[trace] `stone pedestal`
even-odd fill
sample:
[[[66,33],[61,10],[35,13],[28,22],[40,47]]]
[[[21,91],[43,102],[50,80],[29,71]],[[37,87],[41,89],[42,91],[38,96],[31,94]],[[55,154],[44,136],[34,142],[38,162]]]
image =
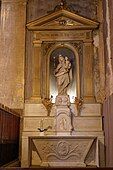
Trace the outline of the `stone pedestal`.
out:
[[[57,135],[66,135],[66,136],[71,134],[72,127],[71,122],[71,117],[70,104],[70,100],[68,95],[58,95],[56,98],[56,103],[55,101],[56,108],[55,123],[55,127]]]

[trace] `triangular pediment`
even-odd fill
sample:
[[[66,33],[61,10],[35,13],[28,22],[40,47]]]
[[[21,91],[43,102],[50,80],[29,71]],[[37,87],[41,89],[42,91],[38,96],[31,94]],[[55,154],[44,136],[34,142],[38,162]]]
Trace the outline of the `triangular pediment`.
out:
[[[27,28],[30,30],[54,30],[58,29],[56,30],[67,29],[93,29],[98,27],[99,23],[92,20],[88,19],[76,14],[63,9],[47,15],[38,19],[27,24]]]

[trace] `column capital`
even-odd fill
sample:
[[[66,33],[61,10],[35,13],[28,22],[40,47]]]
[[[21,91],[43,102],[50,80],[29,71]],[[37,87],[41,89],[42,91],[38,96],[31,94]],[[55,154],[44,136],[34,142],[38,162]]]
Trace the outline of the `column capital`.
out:
[[[33,43],[34,47],[41,47],[42,41],[40,40],[34,40]]]

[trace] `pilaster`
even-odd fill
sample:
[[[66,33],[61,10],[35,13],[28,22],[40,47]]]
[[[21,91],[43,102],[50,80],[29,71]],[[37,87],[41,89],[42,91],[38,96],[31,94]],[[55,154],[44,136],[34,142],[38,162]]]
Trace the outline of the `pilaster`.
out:
[[[34,100],[38,102],[39,104],[41,101],[41,45],[42,41],[38,41],[34,42],[34,48],[32,62],[33,66],[32,75],[32,95],[31,100]]]
[[[88,103],[92,103],[96,100],[94,100],[94,96],[93,81],[93,48],[92,41],[87,41],[89,42],[84,42],[84,49],[83,64],[83,88],[84,102]]]
[[[1,13],[1,49],[0,66],[1,70],[0,75],[2,82],[1,80],[0,87],[0,103],[2,103],[10,108],[21,109],[23,108],[24,100],[24,75],[25,55],[25,35],[26,15],[26,6],[27,0],[2,0]]]

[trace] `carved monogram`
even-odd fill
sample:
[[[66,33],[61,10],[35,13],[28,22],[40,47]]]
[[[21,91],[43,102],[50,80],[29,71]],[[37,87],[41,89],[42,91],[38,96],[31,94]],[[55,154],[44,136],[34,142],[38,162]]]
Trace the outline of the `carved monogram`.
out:
[[[42,25],[45,26],[57,26],[55,27],[60,26],[82,26],[84,25],[78,22],[73,20],[66,17],[62,17],[64,16],[60,17],[56,19],[45,24]]]

